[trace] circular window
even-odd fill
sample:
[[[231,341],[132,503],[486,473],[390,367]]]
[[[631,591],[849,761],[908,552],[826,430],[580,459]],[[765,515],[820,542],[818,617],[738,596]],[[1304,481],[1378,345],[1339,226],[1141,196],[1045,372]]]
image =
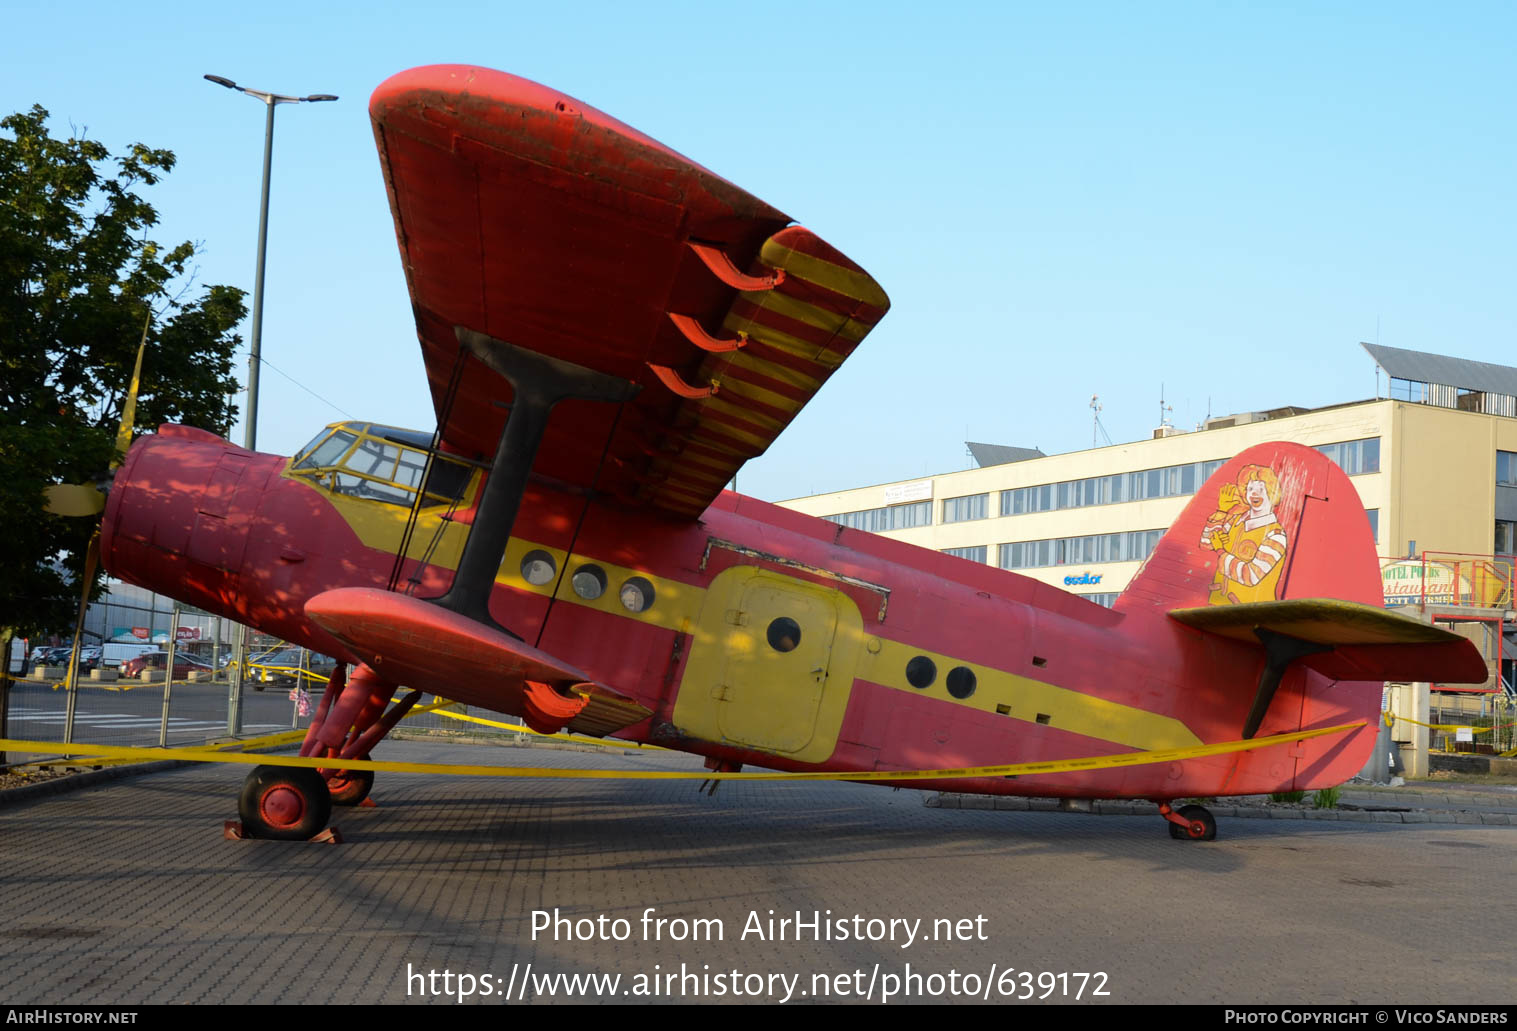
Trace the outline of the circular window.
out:
[[[966,699],[974,694],[977,684],[977,679],[973,671],[966,667],[960,666],[950,671],[946,678],[946,686],[949,693],[954,697],[960,699]]]
[[[789,617],[778,617],[769,624],[767,632],[767,640],[771,647],[780,652],[789,652],[794,650],[799,644],[801,637],[801,630],[797,622]]]
[[[654,587],[646,578],[635,576],[628,579],[621,587],[619,594],[621,602],[625,608],[634,613],[640,613],[648,610],[653,605],[655,598]]]
[[[936,666],[929,657],[919,655],[911,659],[906,666],[906,678],[913,687],[923,690],[932,684],[936,676]]]
[[[524,557],[521,566],[521,575],[530,585],[539,586],[549,583],[554,577],[556,573],[556,564],[551,555],[541,550],[532,550]]]
[[[607,584],[607,577],[601,568],[592,564],[587,564],[579,568],[574,574],[571,581],[574,592],[580,597],[587,600],[593,600],[600,597],[605,591]]]

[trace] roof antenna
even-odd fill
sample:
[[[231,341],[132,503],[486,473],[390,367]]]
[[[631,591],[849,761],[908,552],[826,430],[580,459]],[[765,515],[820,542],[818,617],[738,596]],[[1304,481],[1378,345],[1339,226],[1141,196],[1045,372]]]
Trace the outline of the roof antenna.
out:
[[[1099,417],[1103,407],[1099,402],[1098,395],[1092,395],[1089,405],[1093,412],[1093,433],[1092,444],[1093,448],[1098,446],[1097,435],[1105,438],[1106,444],[1111,446],[1112,442]]]

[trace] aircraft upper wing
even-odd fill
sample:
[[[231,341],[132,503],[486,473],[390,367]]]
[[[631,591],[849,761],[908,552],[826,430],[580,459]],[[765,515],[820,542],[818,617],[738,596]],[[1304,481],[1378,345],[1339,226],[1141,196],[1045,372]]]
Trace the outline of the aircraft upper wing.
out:
[[[565,95],[509,74],[464,66],[431,66],[397,74],[375,90],[371,113],[431,388],[447,448],[470,457],[492,457],[513,396],[508,380],[471,358],[465,364],[450,412],[446,402],[460,348],[458,330],[467,330],[638,384],[636,396],[623,404],[570,400],[558,404],[534,466],[535,475],[689,518],[703,512],[746,459],[761,454],[889,308],[887,296],[861,268],[780,212],[639,132]]]

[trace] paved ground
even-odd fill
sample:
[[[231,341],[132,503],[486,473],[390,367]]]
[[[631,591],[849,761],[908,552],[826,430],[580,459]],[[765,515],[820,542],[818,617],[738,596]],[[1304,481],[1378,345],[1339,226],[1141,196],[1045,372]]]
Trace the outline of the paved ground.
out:
[[[380,774],[378,809],[341,811],[342,846],[222,841],[243,771],[230,767],[193,767],[120,781],[0,811],[0,1000],[10,1003],[416,1002],[425,988],[458,988],[457,975],[492,976],[492,1005],[510,983],[513,1002],[565,997],[630,1001],[651,974],[703,974],[715,1001],[732,1001],[731,984],[783,999],[788,975],[797,1001],[813,1001],[826,974],[831,992],[941,991],[975,974],[977,992],[1022,991],[1021,973],[1104,972],[1084,985],[1115,1002],[1512,1002],[1508,897],[1517,874],[1517,837],[1511,827],[1224,819],[1215,844],[1172,842],[1158,818],[927,808],[920,793],[844,784],[728,784],[709,798],[688,782],[509,781]],[[694,767],[688,757],[656,753],[619,755],[388,742],[380,758],[629,768]],[[742,938],[750,913],[764,919],[785,916],[920,920],[916,942],[835,940]],[[556,909],[565,917],[629,921],[627,941],[532,939],[533,911]],[[645,940],[641,916],[651,906],[658,917],[722,921],[724,941]],[[616,986],[550,988],[543,977],[594,973],[621,976]],[[930,941],[936,919],[951,920],[969,941]],[[679,980],[658,984],[661,997],[681,992]]]

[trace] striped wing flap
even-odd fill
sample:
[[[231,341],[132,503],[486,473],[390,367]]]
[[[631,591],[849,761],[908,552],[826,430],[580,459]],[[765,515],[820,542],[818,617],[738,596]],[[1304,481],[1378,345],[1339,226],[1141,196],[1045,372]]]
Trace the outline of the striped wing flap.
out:
[[[889,300],[878,284],[856,265],[806,228],[791,226],[773,235],[763,244],[752,271],[758,276],[783,271],[783,281],[771,290],[739,292],[721,325],[727,337],[746,341],[739,349],[705,355],[693,380],[714,388],[707,397],[685,401],[672,423],[682,442],[677,454],[661,455],[650,470],[647,498],[658,507],[693,516],[704,510],[747,459],[762,454],[889,309]]]

